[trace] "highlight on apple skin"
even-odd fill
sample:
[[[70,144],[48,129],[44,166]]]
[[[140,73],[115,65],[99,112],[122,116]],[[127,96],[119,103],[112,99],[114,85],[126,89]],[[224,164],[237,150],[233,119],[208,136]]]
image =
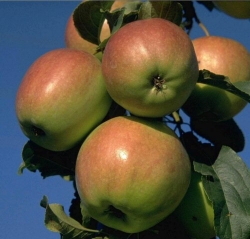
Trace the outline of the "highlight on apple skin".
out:
[[[101,63],[97,58],[87,52],[65,48],[63,49],[56,49],[46,53],[37,59],[30,67],[27,71],[19,87],[16,98],[16,115],[23,133],[34,142],[44,148],[54,151],[63,151],[71,148],[80,143],[97,125],[101,123],[108,111],[112,100],[106,90],[101,70]]]
[[[81,147],[77,158],[75,176],[77,189],[81,200],[81,206],[83,212],[106,226],[128,233],[135,233],[148,229],[161,221],[174,211],[184,197],[189,185],[191,174],[191,167],[189,157],[187,153],[176,134],[167,126],[161,122],[153,121],[131,116],[120,116],[109,120],[103,123],[93,130],[84,142]]]
[[[180,108],[187,99],[194,88],[198,78],[198,64],[192,42],[186,32],[172,22],[159,18],[152,18],[150,19],[138,20],[125,25],[112,35],[107,44],[102,59],[102,69],[107,89],[112,98],[120,105],[129,111],[134,115],[142,117],[161,117],[172,113]]]

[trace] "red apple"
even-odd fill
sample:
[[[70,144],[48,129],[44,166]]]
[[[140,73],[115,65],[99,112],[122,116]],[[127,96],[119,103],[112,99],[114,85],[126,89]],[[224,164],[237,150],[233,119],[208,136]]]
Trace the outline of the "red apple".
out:
[[[169,21],[159,18],[150,18],[152,19],[138,20],[130,23],[124,26],[112,35],[105,48],[102,61],[102,68],[108,92],[117,103],[135,115],[146,117],[161,117],[171,113],[179,109],[187,99],[194,88],[198,77],[198,64],[192,43],[189,37],[180,27]]]
[[[216,74],[228,76],[231,82],[234,83],[241,81],[250,81],[250,55],[247,49],[240,43],[232,39],[218,36],[205,36],[193,40],[193,43],[199,64],[199,69],[206,69]],[[206,84],[198,83],[188,100],[183,106],[183,110],[191,117],[201,120],[221,121],[230,119],[239,113],[247,104],[247,102],[241,98],[231,93],[213,86],[210,86]]]
[[[30,67],[26,73],[18,89],[16,101],[16,114],[22,130],[26,136],[39,145],[47,149],[55,151],[60,151],[69,149],[82,141],[90,132],[94,128],[100,123],[106,115],[111,104],[111,99],[106,90],[101,70],[101,63],[97,58],[90,54],[83,51],[70,49],[57,49],[46,53],[37,59]]]
[[[125,116],[120,116],[111,119],[103,123],[93,130],[82,145],[77,158],[75,175],[77,188],[81,199],[81,204],[84,214],[89,216],[109,227],[128,233],[134,233],[145,230],[155,225],[165,218],[178,206],[185,194],[189,185],[191,174],[190,161],[186,151],[176,135],[171,129],[161,122],[151,121],[140,118]]]

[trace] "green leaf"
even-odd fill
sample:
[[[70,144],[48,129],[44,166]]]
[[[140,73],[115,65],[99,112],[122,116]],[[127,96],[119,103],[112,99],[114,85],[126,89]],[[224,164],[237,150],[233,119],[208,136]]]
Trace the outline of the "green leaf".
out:
[[[81,37],[90,42],[94,44],[99,45],[100,43],[100,37],[101,31],[105,18],[105,11],[109,11],[110,10],[113,3],[113,1],[85,1],[79,5],[78,6],[75,10],[73,14],[73,18],[75,26],[79,33]]]
[[[139,19],[156,18],[162,18],[166,20],[168,20],[178,25],[180,25],[182,21],[183,14],[182,13],[182,5],[179,3],[175,1],[150,1],[142,4],[139,12],[138,17]]]
[[[99,232],[98,230],[94,230],[83,227],[80,223],[75,220],[67,215],[64,211],[64,207],[58,204],[50,204],[48,203],[48,199],[45,195],[39,204],[46,209],[45,216],[45,225],[47,229],[51,231],[60,233],[62,237],[60,238],[65,239],[78,239],[89,238],[93,238],[94,235]]]
[[[199,135],[214,144],[220,147],[223,145],[231,147],[234,151],[239,152],[243,150],[245,145],[245,140],[243,132],[241,130],[233,118],[225,121],[216,122],[212,121],[204,121],[196,120],[191,118],[190,121],[190,125],[192,129],[193,130]]]
[[[32,172],[36,172],[38,170],[43,178],[51,176],[59,175],[66,178],[67,177],[69,178],[74,177],[75,164],[80,145],[76,147],[66,151],[56,152],[45,149],[37,145],[31,141],[28,141],[25,145],[23,149],[22,154],[23,161],[18,170],[18,174],[22,174],[25,168]]]
[[[243,92],[244,92],[249,95],[250,95],[250,82],[248,81],[243,81],[245,82],[240,81],[239,82],[235,82],[234,85],[236,87]]]
[[[111,32],[111,34],[115,33],[116,31],[124,25],[130,22],[137,20],[138,16],[138,10],[142,4],[141,1],[131,1],[133,2],[128,2],[121,8],[115,9],[114,11],[110,12],[106,11],[105,14],[105,16],[109,25]]]
[[[124,24],[125,12],[125,8],[122,8],[109,15],[107,15],[107,20],[111,30],[111,35],[113,34],[121,28]]]
[[[203,175],[202,179],[205,190],[208,196],[213,203],[215,215],[215,226],[216,232],[220,239],[228,239],[233,238],[246,239],[250,238],[250,172],[243,160],[230,148],[226,146],[223,146],[214,164],[210,166],[196,162],[194,164],[195,171],[199,172]]]
[[[137,20],[138,16],[138,9],[141,4],[141,2],[139,1],[133,1],[135,2],[130,2],[126,3],[124,7],[117,9],[112,12],[105,11],[105,17],[107,20],[111,32],[111,36],[116,32],[123,26],[127,24],[136,20]],[[97,52],[103,52],[108,41],[110,37],[101,42],[98,46],[97,48]]]
[[[240,97],[250,103],[250,81],[248,82],[235,83],[233,84],[231,83],[229,78],[223,75],[220,75],[216,74],[204,69],[205,70],[200,70],[200,72],[199,77],[197,82],[200,83],[202,83],[210,85],[223,89],[232,93]]]

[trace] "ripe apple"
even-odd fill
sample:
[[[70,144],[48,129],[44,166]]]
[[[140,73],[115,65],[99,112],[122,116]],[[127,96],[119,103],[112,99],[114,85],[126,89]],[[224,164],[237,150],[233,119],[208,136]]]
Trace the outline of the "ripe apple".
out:
[[[68,20],[66,27],[65,34],[65,43],[67,48],[77,49],[86,51],[91,54],[95,54],[96,53],[97,45],[90,42],[82,38],[79,34],[75,26],[74,27],[73,15],[71,15]],[[100,40],[102,41],[110,36],[110,30],[106,19],[103,24],[102,31],[101,30]]]
[[[124,26],[111,36],[104,51],[102,62],[102,67],[107,89],[113,99],[120,105],[132,113],[133,115],[145,117],[161,117],[171,113],[179,109],[187,99],[194,88],[198,77],[198,64],[192,43],[189,37],[180,27],[169,21],[158,18],[150,18],[152,19],[139,20],[129,23]]]
[[[200,239],[210,239],[216,236],[215,232],[214,221],[214,212],[212,203],[207,196],[207,194],[205,193],[200,174],[192,170],[190,185],[186,194],[182,201],[174,212],[173,214],[175,215],[185,228],[187,232],[191,238]]]
[[[250,2],[248,1],[213,1],[213,3],[217,9],[232,17],[240,19],[249,19],[250,17]]]
[[[93,130],[81,146],[77,159],[75,175],[77,188],[81,201],[84,214],[89,216],[109,227],[128,233],[136,233],[147,229],[155,225],[168,216],[177,207],[184,196],[189,185],[191,172],[190,161],[186,151],[176,135],[171,129],[161,122],[130,116],[118,116],[103,123]]]
[[[103,119],[108,111],[112,101],[106,90],[101,70],[101,63],[97,58],[90,54],[83,51],[64,48],[66,49],[56,49],[46,53],[37,59],[30,67],[26,73],[18,89],[16,101],[16,114],[22,130],[27,137],[37,144],[47,149],[55,151],[61,151],[69,149],[84,139],[90,131],[98,125]]]
[[[199,64],[199,69],[206,69],[216,74],[228,76],[231,82],[234,83],[241,81],[250,81],[250,55],[247,49],[240,43],[232,39],[218,36],[205,36],[193,40],[193,43]],[[247,102],[241,98],[231,93],[213,86],[210,86],[206,84],[197,83],[194,90],[189,98],[182,108],[190,117],[197,118],[200,120],[204,120],[221,121],[230,119],[239,113],[247,104]]]
[[[73,13],[69,18],[66,26],[65,33],[65,41],[66,47],[76,49],[83,50],[93,54],[96,52],[97,45],[94,44],[82,38],[79,34],[74,24],[73,17]],[[109,26],[107,22],[107,20],[105,20],[103,24],[101,32],[100,38],[101,42],[110,36],[110,31]],[[111,11],[123,7],[128,1],[121,0],[118,1],[114,1],[114,2],[111,8]]]

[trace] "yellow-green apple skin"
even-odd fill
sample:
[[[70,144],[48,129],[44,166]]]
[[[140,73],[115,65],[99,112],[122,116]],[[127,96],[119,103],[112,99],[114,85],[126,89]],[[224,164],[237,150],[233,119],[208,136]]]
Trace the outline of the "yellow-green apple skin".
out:
[[[107,226],[128,233],[136,233],[147,229],[155,225],[168,216],[177,207],[184,196],[189,185],[191,172],[189,158],[184,148],[175,133],[168,127],[161,122],[155,122],[148,120],[131,116],[120,116],[111,119],[103,123],[93,130],[82,145],[77,158],[75,175],[77,188],[81,199],[81,204],[84,214],[88,215]]]
[[[219,10],[232,17],[240,19],[249,19],[250,17],[250,2],[248,1],[213,1],[213,3]]]
[[[145,117],[161,117],[177,110],[182,106],[194,88],[198,78],[198,65],[192,42],[186,33],[180,27],[169,21],[159,18],[150,18],[152,19],[138,20],[130,23],[124,26],[111,36],[104,51],[102,62],[102,69],[108,91],[113,99],[120,105],[132,113],[133,115]]]
[[[199,64],[199,69],[201,70],[205,69],[217,74],[227,76],[232,83],[250,81],[250,55],[247,49],[240,43],[232,39],[218,36],[204,36],[193,40],[193,43]],[[231,93],[213,86],[201,83],[197,83],[195,88],[191,95],[182,108],[189,116],[201,120],[221,121],[230,119],[242,111],[247,104],[247,102],[241,98]]]
[[[208,197],[204,189],[201,179],[201,174],[196,172],[192,171],[190,185],[186,194],[182,201],[172,215],[175,215],[181,223],[185,228],[190,237],[196,239],[210,239],[216,236],[214,225],[214,212],[212,202]]]
[[[79,34],[74,24],[73,17],[73,13],[69,18],[66,25],[64,39],[65,37],[65,43],[66,47],[76,49],[83,50],[88,52],[91,54],[95,54],[98,46],[82,38]],[[106,19],[103,24],[100,36],[100,41],[104,40],[110,36],[110,31],[109,26]],[[114,1],[111,10],[112,11],[123,6],[124,6],[127,1],[120,0],[118,1]]]
[[[30,67],[27,71],[19,87],[16,98],[16,114],[22,130],[27,137],[40,146],[53,151],[61,151],[69,149],[82,141],[87,135],[94,128],[101,122],[108,112],[112,100],[106,90],[101,70],[101,64],[99,60],[92,55],[83,51],[63,48],[50,51],[39,57]]]

